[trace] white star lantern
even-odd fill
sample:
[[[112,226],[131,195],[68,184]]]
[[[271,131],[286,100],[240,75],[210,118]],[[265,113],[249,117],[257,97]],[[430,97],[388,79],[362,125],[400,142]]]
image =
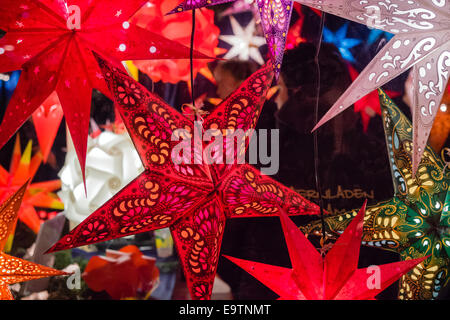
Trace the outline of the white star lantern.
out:
[[[450,0],[300,0],[294,0],[300,3],[368,26],[377,29],[389,32],[395,35],[360,74],[360,75],[336,102],[315,127],[314,130],[343,111],[362,97],[383,85],[412,67],[414,82],[413,121],[413,170],[416,171],[427,142],[432,125],[448,82],[450,67]]]
[[[218,38],[226,42],[232,46],[227,53],[222,57],[225,59],[231,59],[237,57],[241,60],[249,60],[249,57],[260,65],[264,65],[264,61],[259,50],[259,47],[265,44],[265,38],[255,35],[256,28],[256,24],[253,18],[248,25],[244,29],[235,18],[231,15],[230,20],[231,26],[233,31],[233,35],[222,35]]]

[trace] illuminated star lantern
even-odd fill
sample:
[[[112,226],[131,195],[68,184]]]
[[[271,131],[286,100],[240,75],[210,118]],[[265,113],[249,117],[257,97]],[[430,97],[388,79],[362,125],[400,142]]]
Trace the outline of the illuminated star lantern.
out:
[[[0,300],[13,300],[13,296],[9,290],[8,285],[14,284],[27,281],[53,276],[64,275],[67,273],[47,267],[24,260],[0,252]]]
[[[116,68],[99,59],[103,72],[125,124],[143,163],[145,171],[52,247],[49,252],[67,249],[153,230],[169,227],[177,249],[191,295],[193,299],[210,299],[225,225],[228,218],[273,216],[277,214],[279,206],[292,215],[319,214],[318,207],[269,177],[262,174],[252,166],[231,161],[216,162],[222,153],[214,153],[222,144],[219,139],[208,142],[196,141],[195,135],[198,129],[194,122],[180,113]],[[273,68],[269,62],[252,75],[204,118],[203,127],[214,134],[231,133],[239,129],[244,132],[255,127],[273,77]],[[226,148],[227,159],[235,160],[239,154],[245,154],[247,144],[241,143],[239,148]],[[180,154],[179,146],[191,147],[190,139],[178,139],[194,136],[195,151]],[[209,151],[213,162],[201,160]]]
[[[93,50],[118,66],[122,60],[189,58],[188,48],[135,25],[128,20],[147,0],[131,0],[125,2],[121,0],[74,0],[68,5],[65,1],[1,0],[0,29],[6,30],[6,35],[0,39],[0,73],[21,69],[22,71],[17,87],[9,103],[0,128],[0,145],[2,147],[53,91],[56,91],[63,110],[66,121],[75,146],[82,170],[84,172],[92,90],[94,88],[109,96],[108,90],[96,61],[93,56]],[[194,57],[205,57],[195,52]]]
[[[166,15],[167,10],[173,8],[180,0],[153,0],[142,7],[133,17],[131,21],[135,23],[139,26],[151,30],[157,30],[163,36],[165,36],[183,45],[190,46],[192,21],[192,15],[189,11],[175,15]],[[147,61],[143,60],[133,62],[139,70],[145,73],[155,82],[162,81],[176,84],[180,81],[190,82],[191,62],[188,60],[151,60]],[[220,30],[214,23],[215,15],[213,10],[206,9],[196,12],[195,33],[193,48],[211,57],[215,57],[219,40]],[[192,62],[194,80],[198,72],[204,75],[209,61],[204,59],[197,59]]]
[[[46,162],[50,153],[52,146],[54,142],[63,117],[63,111],[59,102],[56,92],[53,92],[43,103],[32,115],[33,122],[41,151],[43,155],[43,161]]]
[[[437,112],[449,78],[450,64],[450,0],[435,0],[429,1],[407,0],[369,0],[365,1],[349,0],[294,0],[300,3],[368,26],[377,29],[391,33],[395,35],[373,59],[358,77],[317,124],[314,130],[350,106],[362,97],[385,84],[413,67],[414,81],[413,122],[413,169],[415,173],[425,148],[430,131]]]
[[[373,116],[377,115],[381,115],[381,111],[379,95],[377,90],[375,90],[363,97],[354,104],[355,106],[354,108],[355,112],[359,112],[361,116],[363,128],[363,132],[367,132],[370,120]],[[358,77],[359,73],[348,63],[348,67],[351,79],[354,80]],[[387,90],[386,92],[390,97],[395,98],[401,95],[401,92],[389,91]]]
[[[432,128],[428,142],[431,147],[437,152],[443,148],[450,133],[450,109],[449,111],[450,103],[450,84],[447,89],[441,104]]]
[[[32,156],[32,143],[30,140],[23,153],[21,151],[20,140],[17,134],[9,171],[0,166],[0,202],[21,187],[27,181],[33,179],[43,159],[41,151]],[[59,189],[61,185],[60,180],[51,180],[49,181],[31,183],[28,187],[21,207],[19,211],[19,219],[29,227],[33,232],[38,233],[41,222],[35,208],[43,208],[61,210],[63,209],[63,204],[53,192]]]
[[[292,268],[285,268],[228,257],[226,257],[264,284],[285,300],[370,300],[423,260],[423,258],[359,269],[358,264],[363,226],[363,220],[365,209],[365,204],[359,213],[347,228],[324,258],[282,210],[280,217],[291,261]]]
[[[23,185],[10,197],[3,202],[0,208],[0,252],[3,251],[8,240],[8,236],[14,231],[15,222],[18,216],[18,212],[19,210],[24,196],[28,185],[28,182]]]
[[[355,59],[350,49],[351,49],[363,42],[359,39],[347,38],[348,23],[346,23],[334,33],[332,31],[325,27],[323,31],[324,42],[331,43],[335,45],[339,50],[343,58],[353,63],[355,62]]]
[[[27,187],[27,183],[22,186],[8,199],[0,206],[0,300],[12,300],[13,296],[9,290],[8,285],[30,280],[57,275],[62,275],[66,273],[46,267],[4,254],[2,251],[10,233],[13,231],[18,212]]]
[[[305,20],[305,16],[302,10],[302,6],[298,3],[294,3],[294,8],[298,16],[298,18],[296,22],[290,27],[286,40],[286,44],[285,46],[287,50],[289,50],[294,48],[299,45],[298,44],[303,42],[307,42],[307,39],[301,37],[301,34],[302,30]],[[315,9],[313,9],[311,10],[315,13],[321,18],[322,12]]]
[[[89,137],[88,142],[88,147],[86,171],[86,180],[87,194],[85,191],[80,167],[77,161],[75,152],[71,143],[68,143],[68,151],[65,159],[65,163],[59,174],[62,184],[61,189],[58,193],[64,204],[64,213],[66,217],[73,225],[77,225],[108,200],[118,191],[124,187],[135,178],[137,174],[143,171],[142,164],[131,140],[126,132],[119,134],[107,130],[102,132],[94,138]]]
[[[237,57],[238,59],[246,61],[250,58],[259,64],[263,66],[264,61],[258,48],[266,43],[263,37],[255,36],[255,21],[253,18],[244,30],[236,19],[231,15],[230,20],[231,26],[233,31],[233,35],[222,35],[218,38],[232,46],[222,58],[229,59]]]
[[[399,253],[402,260],[408,261],[413,258],[430,256],[400,280],[399,299],[431,299],[437,297],[441,288],[449,282],[450,252],[450,193],[448,189],[450,182],[450,173],[441,158],[437,156],[429,146],[426,147],[423,158],[418,167],[417,175],[414,175],[411,167],[412,147],[412,130],[411,123],[386,94],[380,90],[380,99],[389,157],[395,193],[392,199],[369,207],[366,213],[363,237],[363,244],[381,248]],[[326,229],[336,235],[343,231],[356,213],[356,211],[325,219]],[[317,233],[321,228],[321,221],[316,222],[303,228],[304,233]]]
[[[260,14],[261,22],[266,40],[270,51],[272,64],[275,71],[275,77],[278,78],[284,53],[286,39],[290,23],[293,5],[293,0],[255,0]],[[213,5],[225,3],[233,1],[234,0],[185,0],[170,12],[168,13],[175,13]]]
[[[294,3],[294,8],[298,15],[299,16],[297,21],[290,28],[287,35],[285,47],[288,50],[295,48],[298,44],[302,42],[306,42],[306,39],[305,39],[301,37],[301,33],[303,26],[305,18],[305,17],[301,9],[301,5],[297,3]]]

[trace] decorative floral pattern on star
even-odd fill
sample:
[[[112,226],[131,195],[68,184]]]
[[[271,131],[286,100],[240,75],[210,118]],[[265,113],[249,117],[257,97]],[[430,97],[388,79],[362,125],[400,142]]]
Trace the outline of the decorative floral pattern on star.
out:
[[[268,43],[270,52],[276,75],[278,75],[281,69],[285,47],[286,39],[288,33],[291,17],[293,5],[293,0],[257,0],[257,3],[259,10],[264,33]]]
[[[0,300],[13,300],[13,296],[9,290],[8,285],[52,276],[62,275],[66,275],[66,273],[47,267],[24,260],[0,252]]]
[[[381,111],[379,95],[377,90],[375,90],[370,93],[354,103],[354,111],[360,113],[364,132],[367,132],[369,125],[370,119],[376,115],[381,115]],[[359,73],[349,63],[348,67],[351,79],[354,80],[358,77]],[[386,90],[386,93],[392,98],[396,98],[402,94],[399,92]]]
[[[116,104],[144,165],[145,171],[57,243],[49,251],[62,250],[152,230],[170,227],[180,258],[192,299],[209,299],[211,295],[226,219],[237,217],[259,217],[276,215],[279,206],[294,215],[319,214],[317,206],[247,164],[206,162],[198,163],[198,156],[217,145],[217,141],[205,142],[196,142],[195,136],[197,128],[192,121],[168,105],[118,69],[99,58],[103,73],[112,92]],[[246,131],[255,127],[273,77],[273,67],[268,63],[248,78],[204,119],[202,128],[216,130],[226,134],[239,129]],[[194,136],[194,152],[173,155],[174,148],[185,143],[191,148],[191,139],[183,139]],[[236,160],[237,154],[245,151],[247,144],[229,154]],[[178,141],[171,139],[174,134]]]
[[[442,287],[449,281],[450,253],[450,193],[449,189],[450,173],[445,167],[443,160],[432,151],[431,147],[427,146],[422,160],[415,176],[411,168],[412,149],[412,130],[411,123],[386,94],[380,90],[380,100],[395,194],[392,199],[369,207],[366,213],[363,240],[363,244],[398,252],[403,260],[427,256],[430,256],[401,279],[399,298],[404,299],[432,299],[437,297]],[[327,230],[336,235],[343,231],[356,213],[355,211],[325,219]],[[306,233],[317,233],[322,229],[320,221],[302,228]]]

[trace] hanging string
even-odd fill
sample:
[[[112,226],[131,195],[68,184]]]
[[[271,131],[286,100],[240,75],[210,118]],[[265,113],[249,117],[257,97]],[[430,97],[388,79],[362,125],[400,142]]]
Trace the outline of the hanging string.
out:
[[[190,74],[191,90],[191,94],[193,110],[196,110],[195,106],[194,89],[194,81],[193,60],[194,43],[195,29],[195,16],[196,18],[195,7],[192,11],[192,26],[190,44]]]
[[[191,93],[192,103],[190,104],[185,103],[182,107],[182,112],[186,115],[190,116],[191,115],[195,116],[197,122],[198,121],[203,122],[203,115],[209,114],[209,112],[202,110],[202,105],[196,106],[194,95],[194,81],[193,60],[194,42],[196,18],[195,7],[192,11],[192,26],[190,42],[190,71]],[[187,111],[189,108],[191,112]]]
[[[321,186],[319,176],[319,159],[318,136],[318,130],[315,130],[313,134],[314,140],[314,160],[315,180],[316,188],[318,192],[322,232],[321,245],[324,249],[326,233],[323,205],[323,199],[321,190]],[[325,13],[323,12],[321,17],[319,37],[315,56],[314,61],[316,65],[317,75],[316,91],[315,112],[315,123],[318,123],[319,119],[320,85],[321,81],[320,72],[319,55],[321,47],[322,41],[323,30],[325,21]]]

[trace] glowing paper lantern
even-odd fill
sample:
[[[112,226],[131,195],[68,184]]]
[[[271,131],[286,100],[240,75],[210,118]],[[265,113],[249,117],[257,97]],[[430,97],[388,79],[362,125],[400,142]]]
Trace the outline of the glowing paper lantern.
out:
[[[0,300],[12,300],[13,296],[9,290],[8,285],[30,280],[57,275],[62,275],[66,273],[13,257],[1,252],[7,240],[10,233],[14,230],[14,226],[17,219],[18,212],[27,188],[28,183],[26,183],[17,190],[17,192],[1,204],[0,209]]]
[[[282,225],[293,269],[274,266],[229,257],[228,258],[271,289],[280,296],[280,299],[301,300],[370,300],[423,260],[424,258],[405,261],[366,268],[358,269],[359,254],[363,229],[363,221],[365,210],[365,205],[323,259],[321,255],[283,211],[280,212]],[[376,273],[372,270],[376,268]]]
[[[3,251],[9,235],[14,231],[15,222],[18,216],[18,212],[28,185],[28,183],[26,183],[17,190],[12,196],[2,203],[0,210],[0,251]]]
[[[2,201],[12,193],[19,189],[25,182],[33,180],[34,176],[42,162],[43,157],[41,151],[32,156],[32,143],[30,140],[22,154],[19,137],[17,135],[9,170],[8,171],[0,165],[0,201]],[[30,183],[25,194],[23,202],[19,212],[19,219],[29,227],[33,232],[37,233],[40,227],[41,221],[36,211],[36,208],[43,208],[61,210],[63,209],[63,204],[53,192],[59,189],[61,185],[60,180],[51,180],[40,182]]]
[[[414,76],[413,127],[414,132],[412,166],[414,174],[420,162],[421,157],[426,147],[428,137],[435,117],[448,82],[450,69],[450,39],[449,35],[450,21],[450,0],[421,1],[415,0],[393,0],[389,1],[369,0],[365,1],[349,0],[294,0],[300,3],[368,26],[372,28],[388,32],[395,35],[378,53],[347,90],[342,95],[313,129],[316,129],[364,96],[405,72],[411,68]]]
[[[352,38],[347,38],[348,23],[346,23],[335,32],[332,31],[325,27],[323,30],[324,42],[334,44],[339,50],[343,58],[348,61],[354,63],[355,59],[353,55],[350,50],[351,49],[360,44],[363,40]]]
[[[191,13],[186,12],[176,15],[166,15],[165,13],[176,5],[180,1],[174,0],[153,0],[142,7],[133,17],[131,21],[141,27],[150,30],[158,30],[161,35],[186,46],[190,46],[192,23]],[[142,60],[133,62],[141,71],[145,73],[155,82],[161,81],[171,83],[177,83],[180,81],[190,82],[190,61],[185,59],[160,59],[158,60]],[[211,57],[215,57],[220,31],[218,27],[214,24],[214,11],[207,9],[196,11],[196,25],[194,41],[194,49]],[[207,68],[208,60],[197,59],[193,61],[193,70],[194,80],[198,72],[203,73]]]
[[[363,244],[388,250],[398,252],[402,260],[409,261],[410,259],[428,256],[424,261],[401,279],[400,284],[399,299],[432,299],[437,297],[441,289],[450,280],[450,192],[448,188],[450,183],[450,173],[441,158],[427,145],[416,175],[413,173],[411,165],[413,136],[411,123],[389,97],[388,95],[380,90],[380,100],[382,108],[382,114],[395,193],[392,199],[377,204],[368,208],[365,219],[365,224],[363,236]],[[326,230],[336,235],[344,230],[356,212],[325,218]],[[315,233],[321,228],[321,221],[316,222],[303,228],[304,232]]]
[[[190,49],[127,21],[147,0],[100,0],[96,1],[86,0],[71,1],[69,6],[65,1],[3,0],[0,16],[0,28],[7,33],[0,40],[0,72],[5,72],[23,69],[16,89],[9,103],[0,128],[0,145],[2,147],[52,92],[56,91],[64,113],[66,122],[71,133],[83,173],[85,164],[87,138],[89,129],[91,95],[93,87],[109,97],[106,85],[93,55],[94,51],[101,55],[119,67],[123,68],[120,61],[127,60],[150,59],[189,58]],[[195,51],[194,58],[207,58]]]
[[[256,35],[255,36],[256,24],[253,18],[244,29],[232,15],[230,21],[233,33],[232,35],[222,35],[218,38],[232,46],[223,57],[225,59],[231,59],[236,57],[240,60],[246,61],[250,58],[260,65],[264,65],[264,61],[259,50],[260,47],[265,44],[264,38]]]
[[[210,299],[225,225],[227,218],[272,216],[277,215],[278,205],[294,215],[318,214],[319,210],[317,206],[247,164],[228,164],[190,163],[182,158],[180,162],[172,160],[171,153],[179,142],[171,139],[179,127],[186,130],[186,135],[192,134],[196,128],[191,120],[181,114],[126,75],[99,58],[103,73],[114,95],[116,104],[144,165],[145,171],[52,247],[49,252],[71,248],[152,230],[170,227],[191,294],[193,299]],[[273,77],[272,65],[266,64],[245,81],[208,115],[204,119],[203,128],[222,130],[246,130],[254,128]],[[230,154],[235,161],[238,152],[245,153],[246,146],[242,146]],[[203,152],[213,141],[203,145],[195,143]],[[198,159],[199,154],[194,151],[190,160]]]
[[[90,259],[83,273],[83,279],[91,290],[98,292],[105,291],[114,299],[136,298],[139,294],[148,298],[153,290],[156,288],[159,282],[159,272],[155,264],[157,259],[146,256],[135,246],[131,245],[123,248],[118,251],[106,249],[106,256],[95,256]]]
[[[43,103],[32,115],[33,121],[41,151],[43,155],[43,161],[46,162],[48,158],[62,119],[63,117],[63,111],[59,102],[56,92],[53,92]]]

